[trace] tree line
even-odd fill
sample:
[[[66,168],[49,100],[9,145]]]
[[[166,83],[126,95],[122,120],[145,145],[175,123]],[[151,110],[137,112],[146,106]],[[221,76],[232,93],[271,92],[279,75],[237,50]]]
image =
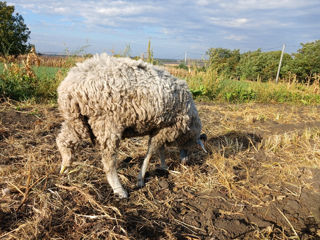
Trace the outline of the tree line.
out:
[[[274,51],[264,52],[260,49],[241,53],[239,49],[233,50],[222,48],[210,48],[207,52],[209,59],[209,69],[217,71],[218,75],[223,75],[227,77],[238,79],[243,79],[255,81],[259,80],[263,81],[274,80],[277,73],[281,51]],[[301,47],[296,52],[291,54],[285,53],[283,57],[282,66],[280,72],[280,78],[285,79],[290,79],[294,77],[300,82],[312,82],[315,76],[320,74],[320,40],[315,40],[317,41],[306,43],[301,43]]]

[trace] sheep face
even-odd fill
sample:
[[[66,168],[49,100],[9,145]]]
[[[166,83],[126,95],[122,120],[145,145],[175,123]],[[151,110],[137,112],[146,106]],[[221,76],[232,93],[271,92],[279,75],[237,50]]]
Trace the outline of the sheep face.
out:
[[[207,152],[204,147],[204,143],[207,139],[207,138],[206,134],[200,134],[201,128],[201,123],[198,115],[196,111],[195,110],[196,115],[191,118],[191,121],[189,125],[189,129],[186,133],[181,135],[177,140],[178,145],[180,150],[180,158],[182,163],[185,164],[188,160],[188,153],[195,145],[199,145],[203,150],[205,152]]]
[[[203,151],[207,153],[207,152],[204,146],[204,142],[205,142],[207,138],[206,134],[202,134],[198,137],[193,139],[191,139],[188,141],[183,145],[179,147],[180,151],[180,157],[182,164],[184,164],[188,162],[189,158],[188,154],[190,150],[193,146],[197,144],[198,145],[202,148]]]

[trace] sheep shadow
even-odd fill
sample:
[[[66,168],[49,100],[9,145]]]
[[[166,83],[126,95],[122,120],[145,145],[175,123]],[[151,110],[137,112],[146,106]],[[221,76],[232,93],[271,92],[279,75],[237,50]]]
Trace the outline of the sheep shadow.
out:
[[[252,133],[237,131],[233,131],[226,134],[209,138],[206,142],[205,145],[209,153],[205,153],[199,146],[195,146],[190,152],[189,160],[186,165],[189,166],[202,166],[210,155],[218,152],[226,158],[232,157],[233,156],[240,152],[245,151],[251,148],[255,148],[262,141],[262,137],[256,134]],[[149,168],[146,173],[145,180],[145,184],[151,179],[155,177],[162,178],[168,178],[169,172],[160,168],[158,163],[154,168]],[[170,169],[177,169],[181,163],[179,157],[179,153],[177,149],[173,151],[166,151],[166,155],[167,163]],[[126,159],[122,160],[118,167],[120,169],[127,169],[132,167],[137,164],[141,166],[144,159],[144,155],[142,155],[138,158],[127,157]],[[136,181],[137,173],[133,176],[130,176],[130,180]],[[159,161],[157,156],[155,154],[153,161]]]
[[[233,156],[240,152],[247,150],[251,148],[255,148],[259,143],[261,143],[263,138],[259,135],[252,133],[237,131],[233,131],[226,134],[221,135],[209,138],[205,144],[208,152],[206,155],[199,147],[191,154],[195,157],[191,157],[188,163],[188,165],[192,166],[197,165],[202,165],[206,162],[207,157],[213,154],[213,152],[218,152],[226,158]]]
[[[145,176],[145,182],[146,184],[149,180],[150,179],[156,177],[163,178],[161,177],[168,178],[169,174],[168,170],[167,170],[160,168],[160,164],[157,164],[156,162],[155,166],[151,167],[150,164]],[[129,169],[133,167],[134,165],[138,165],[139,166],[138,169],[142,168],[141,167],[145,156],[143,155],[139,157],[134,159],[135,158],[129,157],[125,158],[119,165],[118,169]],[[130,180],[131,181],[137,181],[138,173],[140,172],[135,172],[137,173],[132,175],[134,176],[127,176]],[[159,157],[155,155],[155,159],[152,160],[155,162],[160,160],[156,159]],[[136,188],[139,189],[139,187]]]
[[[237,131],[233,131],[226,134],[210,138],[207,144],[210,145],[213,150],[221,153],[227,158],[240,152],[252,148],[256,148],[257,145],[262,142],[262,137],[259,135],[252,133]]]

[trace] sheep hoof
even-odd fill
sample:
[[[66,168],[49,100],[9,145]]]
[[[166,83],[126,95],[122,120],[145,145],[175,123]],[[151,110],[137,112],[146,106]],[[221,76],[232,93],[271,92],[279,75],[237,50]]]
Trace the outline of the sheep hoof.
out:
[[[144,184],[144,179],[138,179],[137,187],[140,188],[144,187],[145,183]]]
[[[168,166],[166,165],[160,165],[159,169],[162,170],[167,171],[168,170]]]
[[[60,170],[60,174],[64,174],[68,173],[68,166],[64,166],[62,165]]]
[[[116,191],[114,193],[117,197],[121,199],[125,199],[128,198],[128,194],[126,190],[122,189],[124,190]]]
[[[182,159],[181,162],[182,165],[186,165],[188,161],[188,158],[186,157]]]

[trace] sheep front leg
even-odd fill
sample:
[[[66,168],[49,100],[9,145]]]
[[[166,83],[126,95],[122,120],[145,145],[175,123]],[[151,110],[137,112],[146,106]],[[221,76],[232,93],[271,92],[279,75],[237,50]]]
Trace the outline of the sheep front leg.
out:
[[[138,181],[137,186],[141,188],[144,186],[144,179],[147,168],[150,160],[152,156],[154,150],[153,146],[149,143],[147,154],[143,162],[143,164],[139,173],[138,177]]]
[[[128,194],[121,184],[116,170],[116,157],[115,150],[105,149],[102,153],[102,161],[107,178],[108,183],[109,183],[113,190],[114,194],[119,196],[119,198],[128,198]]]
[[[139,173],[138,177],[138,181],[137,186],[141,188],[145,185],[144,180],[145,175],[148,165],[153,153],[155,150],[154,138],[150,137],[148,144],[148,147],[147,154],[143,162],[143,164]]]
[[[164,155],[164,147],[163,145],[165,141],[161,132],[157,135],[153,137],[150,137],[148,145],[148,149],[147,154],[143,162],[143,164],[138,176],[138,187],[143,187],[144,185],[144,179],[147,168],[150,160],[154,152],[158,150],[159,149],[160,156],[161,162],[161,166],[165,168],[166,168],[165,160]],[[161,146],[160,148],[158,147]]]
[[[186,164],[188,160],[189,156],[188,158],[188,151],[185,149],[181,149],[180,152],[180,156],[181,162],[182,164]]]

